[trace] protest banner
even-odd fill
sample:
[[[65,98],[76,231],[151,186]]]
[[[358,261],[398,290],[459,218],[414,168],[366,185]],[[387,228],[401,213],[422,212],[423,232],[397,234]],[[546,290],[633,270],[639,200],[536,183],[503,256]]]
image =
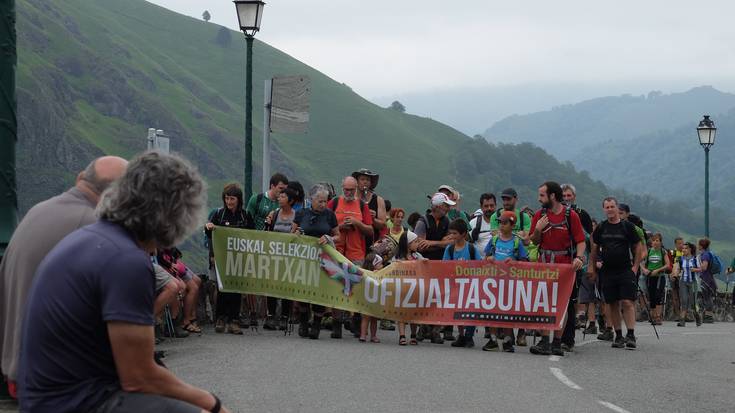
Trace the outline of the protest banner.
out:
[[[523,262],[493,263],[486,261],[398,261],[376,272],[367,271],[354,265],[330,246],[319,246],[318,239],[308,236],[217,227],[213,234],[215,265],[219,287],[224,291],[263,295],[312,303],[387,319],[426,324],[495,326],[534,329],[556,329],[561,326],[573,285],[575,274],[570,264],[547,264]]]

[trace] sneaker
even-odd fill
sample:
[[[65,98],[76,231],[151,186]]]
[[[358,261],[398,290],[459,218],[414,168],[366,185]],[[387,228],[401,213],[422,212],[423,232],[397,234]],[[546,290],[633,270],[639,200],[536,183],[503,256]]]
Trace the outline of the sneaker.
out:
[[[223,319],[218,319],[216,322],[215,328],[215,332],[218,333],[224,333],[225,331],[225,323]]]
[[[491,338],[482,348],[483,351],[494,351],[498,349],[499,347],[497,341]]]
[[[685,321],[683,320],[680,321],[676,324],[678,328],[679,327],[685,327],[686,325]]]
[[[515,351],[513,344],[509,337],[502,342],[502,350],[503,352],[514,353]]]
[[[564,352],[573,352],[574,350],[574,344],[561,343],[561,350]]]
[[[464,347],[466,342],[466,340],[465,336],[459,336],[457,340],[452,343],[451,344],[452,347]]]
[[[266,320],[263,325],[263,329],[265,330],[269,330],[273,331],[278,329],[278,327],[275,323],[274,318],[270,316],[266,318]]]
[[[552,343],[551,348],[551,354],[557,356],[564,356],[564,351],[562,346],[564,346],[564,344],[554,345],[556,344]]]
[[[586,335],[596,335],[598,332],[597,326],[595,325],[590,325],[583,330],[583,334]]]
[[[599,335],[598,333],[597,339],[603,341],[608,341],[612,342],[614,338],[614,333],[612,329],[604,329]]]
[[[625,347],[631,349],[633,349],[637,348],[636,340],[635,336],[628,335],[625,339]]]
[[[624,348],[626,343],[626,340],[621,336],[617,336],[613,342],[612,345],[613,348]]]
[[[516,345],[522,347],[526,347],[527,345],[526,336],[522,334],[519,334],[516,339]]]
[[[537,343],[529,348],[531,354],[540,355],[551,355],[552,353],[551,343],[546,340],[542,340]]]
[[[238,335],[242,335],[243,333],[238,323],[234,322],[232,322],[227,325],[226,332],[231,334]]]

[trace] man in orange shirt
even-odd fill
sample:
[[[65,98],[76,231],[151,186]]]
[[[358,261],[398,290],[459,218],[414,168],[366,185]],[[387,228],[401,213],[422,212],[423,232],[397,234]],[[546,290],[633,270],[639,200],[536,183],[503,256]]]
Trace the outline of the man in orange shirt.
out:
[[[330,200],[327,207],[335,212],[340,232],[340,236],[335,246],[339,252],[356,265],[362,266],[368,247],[366,239],[371,237],[373,233],[373,219],[368,206],[357,195],[357,180],[351,176],[346,176],[342,183],[343,195]],[[334,319],[331,338],[342,338],[342,312],[333,308],[332,315]]]

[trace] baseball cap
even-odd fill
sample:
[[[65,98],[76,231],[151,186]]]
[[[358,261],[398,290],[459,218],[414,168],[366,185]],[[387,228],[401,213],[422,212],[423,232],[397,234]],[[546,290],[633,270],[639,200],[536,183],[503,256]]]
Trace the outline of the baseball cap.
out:
[[[514,211],[503,211],[499,219],[501,221],[505,219],[509,220],[512,224],[516,224],[516,215]]]
[[[501,198],[508,198],[506,197],[513,198],[517,198],[518,195],[516,191],[512,188],[505,188],[501,193]]]
[[[455,202],[450,200],[446,194],[439,192],[438,192],[433,195],[431,199],[431,203],[433,206],[437,206],[443,204],[449,205],[452,206],[457,204]]]

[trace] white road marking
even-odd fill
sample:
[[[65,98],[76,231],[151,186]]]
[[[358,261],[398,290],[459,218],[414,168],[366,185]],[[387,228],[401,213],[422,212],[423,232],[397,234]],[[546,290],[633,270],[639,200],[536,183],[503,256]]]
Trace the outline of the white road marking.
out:
[[[581,390],[582,388],[573,382],[567,377],[562,373],[561,369],[553,367],[550,367],[550,370],[553,375],[560,381],[567,386],[575,390]]]
[[[599,404],[612,410],[619,413],[630,413],[630,412],[618,406],[608,402],[599,400],[601,401],[598,401]]]
[[[561,357],[556,355],[553,355],[549,357],[549,361],[553,361],[554,362],[559,361]]]

